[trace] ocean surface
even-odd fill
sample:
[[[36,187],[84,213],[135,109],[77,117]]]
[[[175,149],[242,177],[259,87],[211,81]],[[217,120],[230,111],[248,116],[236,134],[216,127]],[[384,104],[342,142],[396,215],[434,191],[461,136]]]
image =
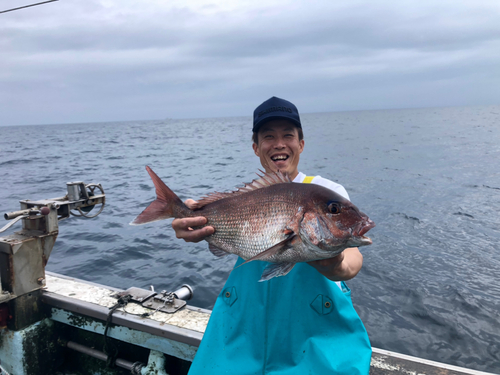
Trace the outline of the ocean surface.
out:
[[[302,114],[305,142],[299,170],[309,175],[320,175],[344,185],[354,203],[378,224],[369,233],[374,245],[361,248],[365,262],[360,274],[348,283],[355,306],[368,331],[373,346],[423,358],[500,374],[500,106],[490,106]],[[183,199],[198,198],[211,191],[227,191],[253,179],[260,165],[251,147],[251,117],[182,120],[170,119],[155,121],[0,127],[0,213],[19,210],[19,200],[51,198],[65,195],[67,181],[101,182],[106,194],[106,205],[102,214],[93,219],[71,218],[60,223],[60,233],[47,267],[50,271],[120,288],[136,287],[174,290],[185,282],[194,287],[195,296],[191,304],[210,309],[236,261],[233,256],[218,259],[209,252],[206,242],[188,244],[176,238],[168,220],[140,226],[128,225],[155,197],[154,187],[145,169],[147,164]],[[21,229],[20,222],[6,233]]]

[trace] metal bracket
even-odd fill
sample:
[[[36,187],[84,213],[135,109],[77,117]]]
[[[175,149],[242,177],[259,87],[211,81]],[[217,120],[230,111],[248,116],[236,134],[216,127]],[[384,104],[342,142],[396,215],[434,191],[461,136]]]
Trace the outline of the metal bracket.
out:
[[[162,291],[160,296],[156,296],[142,303],[142,306],[145,307],[168,313],[174,313],[186,305],[186,301],[180,300],[174,297],[174,293],[170,292]]]
[[[152,291],[150,291],[135,287],[131,287],[125,291],[118,293],[117,294],[112,296],[113,297],[117,298],[124,297],[127,295],[131,296],[130,297],[130,301],[138,303],[141,303],[146,300],[157,294],[156,292]]]
[[[130,301],[133,302],[140,303],[143,307],[157,311],[160,311],[171,314],[186,306],[186,301],[177,298],[178,291],[174,292],[163,291],[159,293],[135,287],[130,288],[114,295],[112,297],[118,298],[126,296],[130,296]]]

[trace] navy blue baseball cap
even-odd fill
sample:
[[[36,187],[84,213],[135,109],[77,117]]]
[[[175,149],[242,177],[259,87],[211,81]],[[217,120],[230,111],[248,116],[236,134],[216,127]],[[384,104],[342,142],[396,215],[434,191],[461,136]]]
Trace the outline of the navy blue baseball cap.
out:
[[[257,132],[262,125],[268,121],[279,119],[285,119],[291,122],[299,128],[301,128],[301,123],[297,107],[289,101],[274,96],[264,102],[255,109],[253,119],[253,132]]]

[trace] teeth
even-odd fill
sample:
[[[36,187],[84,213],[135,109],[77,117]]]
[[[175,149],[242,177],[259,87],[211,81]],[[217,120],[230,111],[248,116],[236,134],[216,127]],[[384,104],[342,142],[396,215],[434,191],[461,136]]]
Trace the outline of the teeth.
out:
[[[273,162],[274,161],[279,160],[285,160],[289,157],[285,155],[280,155],[272,157]]]

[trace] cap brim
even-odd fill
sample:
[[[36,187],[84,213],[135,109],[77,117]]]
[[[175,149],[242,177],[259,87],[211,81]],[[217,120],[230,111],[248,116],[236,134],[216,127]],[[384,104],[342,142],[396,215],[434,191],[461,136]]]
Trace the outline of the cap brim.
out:
[[[270,117],[263,118],[258,121],[253,127],[253,132],[257,132],[260,128],[262,126],[266,123],[273,120],[280,120],[278,119],[286,120],[292,123],[299,128],[302,128],[300,122],[294,119],[284,116],[268,116]]]

